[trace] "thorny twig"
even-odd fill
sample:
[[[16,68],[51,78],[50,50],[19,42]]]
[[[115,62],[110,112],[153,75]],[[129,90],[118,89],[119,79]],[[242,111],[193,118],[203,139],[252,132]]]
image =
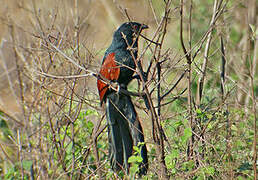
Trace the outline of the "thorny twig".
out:
[[[192,78],[191,79],[192,73],[192,69],[191,65],[192,63],[192,59],[191,52],[186,50],[186,48],[184,44],[183,31],[183,7],[184,9],[183,3],[184,5],[183,0],[181,0],[180,9],[180,40],[183,51],[187,61],[188,67],[187,80],[188,78],[188,104],[189,122],[190,126],[193,132],[194,129],[193,124],[193,120],[192,101],[192,92],[191,88]],[[193,144],[194,138],[192,134],[188,147],[188,149],[187,154],[189,159],[192,159],[193,157]],[[192,24],[191,23],[191,9],[190,7],[190,11],[189,24]],[[189,35],[190,37],[191,35],[191,29],[189,29]],[[191,41],[189,44],[191,45]],[[191,8],[192,5],[190,5]],[[191,37],[189,39],[190,41]],[[191,3],[192,4],[192,0]],[[189,26],[191,27],[190,25]]]
[[[159,119],[157,115],[147,86],[146,87],[145,79],[144,79],[141,67],[140,67],[138,62],[142,55],[136,59],[134,56],[133,52],[131,50],[131,54],[134,60],[136,65],[136,69],[138,74],[139,75],[142,82],[144,91],[145,91],[149,106],[150,106],[150,114],[152,119],[153,135],[154,140],[157,144],[157,149],[159,154],[159,162],[160,160],[162,174],[159,176],[168,179],[167,169],[164,158],[165,158],[164,153],[164,133],[161,126]],[[170,0],[166,5],[167,9],[166,10],[166,14],[162,21],[165,25],[164,24],[165,28],[167,23],[166,20],[169,10],[169,5],[171,2]],[[130,46],[127,41],[126,37],[122,34],[128,46],[130,47]],[[161,42],[163,42],[165,32],[163,32],[164,34]]]
[[[216,18],[217,13],[223,0],[220,1],[219,5],[218,6],[217,0],[214,1],[213,14],[210,23],[211,30],[208,32],[207,37],[207,42],[205,47],[204,56],[204,61],[201,70],[201,74],[199,78],[197,94],[197,105],[199,106],[201,102],[202,95],[204,84],[204,79],[206,75],[206,72],[208,60],[208,56],[211,42],[212,36],[212,32],[215,27],[214,25]]]

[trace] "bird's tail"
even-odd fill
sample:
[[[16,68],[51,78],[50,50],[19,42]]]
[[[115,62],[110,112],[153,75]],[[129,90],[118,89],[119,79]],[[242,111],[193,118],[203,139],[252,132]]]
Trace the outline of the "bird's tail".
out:
[[[110,145],[109,151],[111,163],[113,170],[117,171],[123,168],[127,172],[129,172],[128,158],[132,155],[133,151],[133,146],[137,146],[139,142],[144,142],[144,137],[141,125],[139,121],[134,107],[130,96],[119,94],[114,92],[108,95],[106,102],[106,109],[107,115],[108,129],[109,147]],[[144,143],[141,148],[141,156],[143,160],[139,167],[140,169],[139,175],[147,174],[148,165],[147,152],[146,146]]]

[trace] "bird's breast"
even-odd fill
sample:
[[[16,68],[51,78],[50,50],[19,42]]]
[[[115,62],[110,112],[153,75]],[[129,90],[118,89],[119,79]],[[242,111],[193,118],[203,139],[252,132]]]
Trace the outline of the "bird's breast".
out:
[[[128,85],[128,84],[132,79],[132,77],[135,71],[136,67],[135,62],[132,56],[128,54],[126,54],[126,55],[118,57],[117,60],[118,58],[118,64],[120,67],[120,73],[119,77],[118,82],[122,84]]]

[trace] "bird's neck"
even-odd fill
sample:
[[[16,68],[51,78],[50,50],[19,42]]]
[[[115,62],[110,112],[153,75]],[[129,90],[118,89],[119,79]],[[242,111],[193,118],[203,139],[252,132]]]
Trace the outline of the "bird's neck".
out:
[[[134,50],[134,48],[137,52],[138,44],[138,40],[137,38],[134,42],[133,39],[134,38],[129,38],[125,40],[125,39],[121,37],[122,38],[114,38],[112,44],[114,49],[119,49],[130,50]]]

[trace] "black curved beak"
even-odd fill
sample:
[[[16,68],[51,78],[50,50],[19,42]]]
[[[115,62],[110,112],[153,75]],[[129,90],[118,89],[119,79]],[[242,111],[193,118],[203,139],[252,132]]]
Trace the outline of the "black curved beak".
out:
[[[144,29],[148,29],[149,27],[147,25],[143,24],[141,26],[142,31]]]

